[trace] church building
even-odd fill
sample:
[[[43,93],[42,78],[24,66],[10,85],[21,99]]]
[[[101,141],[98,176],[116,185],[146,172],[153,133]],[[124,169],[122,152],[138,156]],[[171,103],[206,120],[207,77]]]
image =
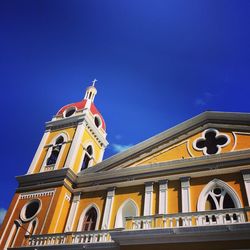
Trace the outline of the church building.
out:
[[[108,145],[105,120],[93,102],[97,93],[94,84],[87,89],[83,100],[62,107],[51,120],[45,123],[45,130],[33,159],[25,175],[16,177],[18,185],[0,230],[0,249],[30,250],[105,249],[120,250],[150,249],[165,250],[190,249],[195,250],[218,249],[250,249],[250,113],[205,112],[136,145],[103,161],[104,150]]]

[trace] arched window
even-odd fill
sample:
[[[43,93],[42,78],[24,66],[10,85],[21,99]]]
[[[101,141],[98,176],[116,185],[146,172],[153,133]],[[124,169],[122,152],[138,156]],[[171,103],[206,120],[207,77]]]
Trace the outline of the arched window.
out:
[[[198,204],[198,211],[215,210],[219,210],[231,208],[239,208],[241,207],[241,203],[237,194],[229,185],[222,181],[217,179],[212,180],[214,181],[209,182],[206,186],[202,191],[199,197]]]
[[[115,228],[124,228],[125,226],[126,221],[126,217],[134,216],[138,216],[138,209],[134,201],[130,199],[126,201],[125,201],[120,207],[117,213],[115,225]]]
[[[88,167],[90,163],[90,161],[93,155],[93,149],[91,145],[89,145],[86,150],[83,160],[81,168],[81,170],[83,170],[87,168],[88,168]]]
[[[54,146],[53,147],[50,155],[47,160],[46,165],[52,165],[56,164],[61,148],[64,141],[64,139],[61,135],[60,137],[58,137],[56,141]]]
[[[95,230],[97,221],[97,212],[95,208],[93,207],[91,207],[87,212],[85,215],[83,222],[82,229],[82,231],[86,231]]]
[[[31,235],[35,234],[35,231],[37,227],[38,223],[38,219],[36,218],[34,219],[30,222],[27,230],[26,235]]]
[[[15,220],[13,225],[9,234],[6,242],[5,243],[4,250],[6,250],[10,247],[14,246],[17,236],[19,232],[20,227],[22,224],[23,223],[19,220]]]

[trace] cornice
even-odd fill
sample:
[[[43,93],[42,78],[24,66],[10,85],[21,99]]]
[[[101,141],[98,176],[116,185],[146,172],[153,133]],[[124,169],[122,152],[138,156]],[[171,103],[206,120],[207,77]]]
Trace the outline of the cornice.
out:
[[[74,172],[70,169],[67,168],[63,169],[50,171],[20,176],[17,176],[16,178],[19,184],[19,185],[17,189],[18,192],[22,191],[26,191],[30,189],[31,188],[47,188],[62,185],[64,185],[69,186],[65,183],[65,179],[66,180],[70,181],[72,184],[76,182],[76,176]]]
[[[92,119],[87,115],[85,118],[86,125],[87,127],[93,135],[96,140],[101,144],[101,146],[107,147],[108,143],[109,142],[105,139],[106,135],[106,132],[105,134],[101,133],[95,125]]]
[[[85,119],[86,115],[86,113],[83,113],[83,114],[70,117],[61,119],[59,120],[53,120],[45,123],[46,130],[51,129],[56,129],[64,127],[68,127],[79,123],[83,121]]]
[[[106,147],[108,144],[108,142],[105,137],[107,136],[106,132],[101,132],[95,125],[93,119],[89,118],[91,117],[91,113],[87,110],[82,114],[58,120],[54,120],[47,122],[46,123],[46,130],[52,130],[61,128],[70,127],[74,125],[76,125],[82,122],[85,122],[86,126],[92,134],[98,143],[102,146]]]
[[[179,178],[187,176],[191,177],[203,172],[209,171],[211,176],[211,170],[218,172],[219,171],[227,174],[229,167],[232,173],[232,169],[237,167],[237,171],[244,169],[250,169],[250,150],[246,150],[244,151],[238,151],[225,153],[217,155],[205,156],[199,157],[197,158],[183,159],[153,164],[142,166],[138,166],[129,168],[106,171],[101,172],[89,173],[81,172],[81,175],[78,175],[76,188],[80,188],[95,187],[103,185],[114,185],[120,182],[126,182],[143,183],[147,180],[151,180],[153,178],[158,178],[158,180],[166,178],[169,179],[173,176]]]
[[[143,185],[147,182],[156,182],[162,180],[178,180],[181,178],[188,176],[194,178],[204,176],[210,176],[214,174],[224,174],[250,170],[250,150],[225,153],[218,155],[204,156],[197,158],[183,159],[142,166],[100,172],[94,173],[85,173],[84,171],[78,176],[70,169],[63,169],[16,177],[19,183],[17,190],[19,192],[49,188],[60,186],[64,186],[71,192],[86,192],[100,190],[104,190],[115,186],[120,187],[128,186]]]

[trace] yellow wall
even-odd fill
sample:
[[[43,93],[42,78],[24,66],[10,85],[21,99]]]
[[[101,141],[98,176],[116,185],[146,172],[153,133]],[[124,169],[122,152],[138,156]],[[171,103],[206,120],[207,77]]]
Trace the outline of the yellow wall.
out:
[[[89,144],[93,146],[93,155],[94,159],[93,166],[99,161],[100,157],[101,150],[102,148],[87,128],[86,128],[83,135],[81,143],[82,143],[83,146],[81,146],[80,147],[78,151],[76,159],[74,164],[73,165],[73,170],[76,172],[80,171],[82,162],[84,155],[85,151],[84,153],[83,147],[84,145],[85,149]]]
[[[43,164],[45,158],[47,154],[49,147],[45,147],[53,143],[53,140],[58,137],[61,133],[65,132],[68,136],[68,141],[71,141],[67,143],[66,142],[65,147],[63,153],[63,154],[58,165],[58,169],[64,168],[62,167],[64,166],[71,144],[71,142],[73,139],[76,129],[77,128],[74,127],[70,128],[66,128],[62,130],[60,130],[52,131],[49,135],[47,140],[46,141],[45,146],[42,151],[39,158],[38,162],[35,168],[34,173],[36,173],[40,171]]]
[[[144,193],[144,189],[145,189],[144,185],[140,185],[140,186],[127,187],[121,188],[117,188],[115,191],[115,196],[114,201],[111,218],[110,227],[113,228],[115,227],[115,221],[118,210],[125,200],[126,201],[127,199],[131,199],[136,203],[139,210],[139,215],[143,215],[143,211]]]
[[[62,187],[57,189],[57,194],[55,199],[53,202],[53,209],[51,215],[52,215],[49,221],[49,226],[48,233],[59,233],[63,232],[67,221],[67,217],[69,212],[70,206],[70,201],[67,197],[71,198],[71,193],[64,187]]]
[[[197,205],[199,196],[204,187],[211,181],[216,178],[221,180],[225,182],[236,191],[240,199],[242,206],[247,206],[247,198],[245,193],[245,189],[241,174],[242,173],[231,173],[233,174],[215,175],[207,177],[193,178],[190,179],[190,186],[191,206],[191,211],[193,212],[197,211]]]
[[[178,181],[169,181],[168,184],[168,213],[176,213],[181,212],[181,202],[180,191],[181,193],[180,186],[180,182]]]
[[[188,158],[195,157],[199,157],[204,155],[202,151],[199,151],[193,148],[193,142],[198,138],[202,137],[202,131],[189,138],[174,145],[165,148],[156,153],[150,154],[142,159],[131,165],[130,167],[139,166],[155,163],[164,162],[168,161]],[[221,149],[221,153],[229,152],[236,150],[243,150],[250,149],[250,133],[233,132],[221,129],[219,132],[228,135],[230,139],[230,143]]]
[[[92,204],[94,204],[99,208],[100,212],[100,218],[98,227],[99,229],[101,228],[101,224],[104,211],[105,202],[106,196],[107,191],[99,191],[95,192],[84,193],[81,195],[81,199],[76,213],[75,220],[73,226],[73,231],[76,231],[78,226],[79,221],[82,214],[85,210],[85,209],[89,207],[90,208]]]

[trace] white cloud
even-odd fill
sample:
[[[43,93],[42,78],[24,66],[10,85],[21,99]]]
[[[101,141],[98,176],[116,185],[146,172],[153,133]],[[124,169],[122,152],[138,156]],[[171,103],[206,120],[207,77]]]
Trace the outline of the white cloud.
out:
[[[128,145],[116,144],[111,144],[113,151],[117,153],[121,152],[126,150],[132,146],[134,145],[130,144]]]
[[[7,211],[3,208],[0,208],[0,224],[3,222],[5,215]]]

